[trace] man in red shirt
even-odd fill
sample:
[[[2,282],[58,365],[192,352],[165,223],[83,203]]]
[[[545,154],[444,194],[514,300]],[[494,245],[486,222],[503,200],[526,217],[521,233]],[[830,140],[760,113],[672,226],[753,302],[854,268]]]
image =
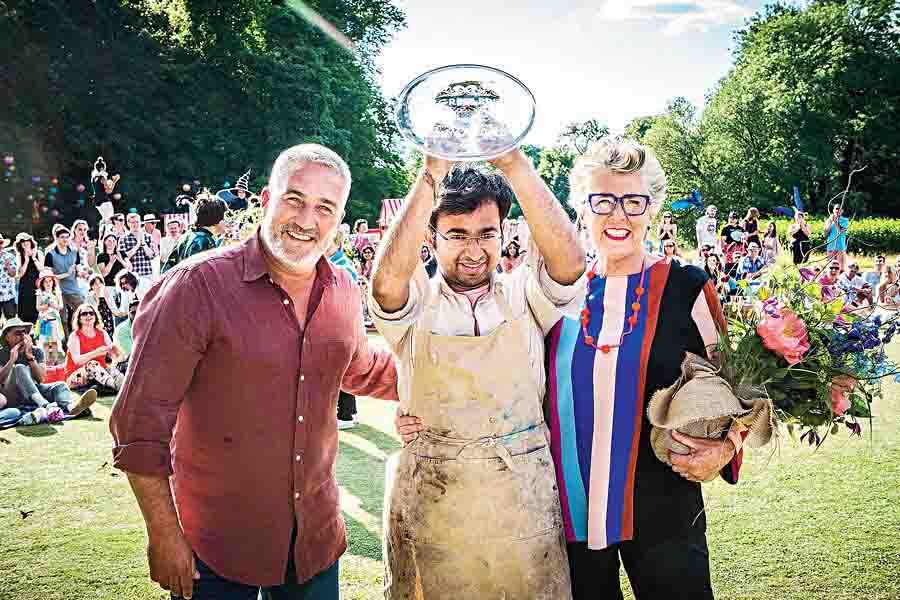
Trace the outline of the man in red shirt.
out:
[[[396,400],[396,371],[390,354],[369,348],[363,328],[358,286],[323,256],[343,216],[351,182],[349,167],[334,152],[317,145],[300,145],[284,151],[273,165],[268,186],[260,194],[265,213],[259,232],[243,243],[212,251],[179,264],[147,292],[134,323],[134,344],[128,377],[111,415],[115,467],[125,470],[146,522],[151,578],[178,598],[255,599],[260,590],[277,598],[338,599],[338,559],[346,548],[346,530],[340,511],[334,468],[338,442],[336,404],[339,390]]]

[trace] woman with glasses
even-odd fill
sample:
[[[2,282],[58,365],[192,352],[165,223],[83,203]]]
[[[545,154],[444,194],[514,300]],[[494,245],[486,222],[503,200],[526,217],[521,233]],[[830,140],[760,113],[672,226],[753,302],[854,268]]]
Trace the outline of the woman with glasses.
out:
[[[674,220],[672,213],[668,212],[663,214],[663,220],[657,227],[657,238],[659,241],[659,248],[661,253],[665,253],[666,242],[670,241],[674,243],[677,238],[677,232],[678,228]]]
[[[680,262],[678,249],[675,240],[670,240],[663,243],[663,257],[666,261],[671,263],[673,261]]]
[[[641,245],[653,217],[666,198],[666,177],[650,149],[622,138],[606,138],[595,143],[577,160],[570,176],[572,193],[597,250],[597,259],[589,266],[585,305],[578,320],[563,318],[548,335],[549,426],[567,544],[574,599],[622,599],[618,573],[623,562],[635,596],[641,600],[712,599],[706,532],[706,520],[700,483],[721,476],[733,484],[737,479],[742,439],[737,431],[723,433],[722,439],[711,440],[675,435],[688,451],[684,454],[672,454],[672,467],[658,460],[651,447],[651,427],[646,416],[647,403],[655,392],[673,384],[681,374],[681,366],[687,351],[704,357],[725,324],[715,285],[702,269],[646,253]]]
[[[110,355],[116,356],[118,352],[109,335],[104,329],[97,309],[89,304],[82,304],[74,311],[72,319],[72,332],[68,339],[66,363],[66,382],[70,389],[82,388],[100,385],[115,391],[119,390],[124,380],[124,375],[113,368],[109,359]]]

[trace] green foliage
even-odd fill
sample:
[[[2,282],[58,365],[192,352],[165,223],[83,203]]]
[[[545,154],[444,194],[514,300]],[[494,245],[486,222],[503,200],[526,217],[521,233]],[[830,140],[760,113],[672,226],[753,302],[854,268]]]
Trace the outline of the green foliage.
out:
[[[736,33],[735,65],[711,92],[701,115],[683,99],[675,100],[660,116],[639,118],[629,124],[628,132],[655,148],[677,194],[699,188],[709,202],[730,208],[754,205],[763,210],[790,203],[792,186],[798,185],[810,212],[826,212],[832,198],[846,187],[851,171],[866,165],[865,171],[854,176],[846,208],[884,215],[900,216],[900,181],[895,177],[900,170],[900,14],[891,0],[814,1],[805,9],[777,5],[767,8],[751,20],[745,29]]]
[[[874,255],[880,253],[900,253],[900,219],[871,218],[857,218],[852,220],[848,234],[849,253],[861,255]],[[811,239],[813,248],[820,247],[824,250],[825,238],[823,231],[824,227],[824,218],[809,222],[812,234]],[[778,232],[783,241],[787,243],[787,234],[790,221],[786,219],[776,219]]]
[[[0,102],[0,148],[15,153],[20,170],[60,176],[66,186],[87,181],[93,159],[103,154],[112,172],[123,174],[118,188],[129,207],[148,197],[157,211],[165,210],[183,183],[197,179],[215,189],[252,167],[256,190],[265,183],[270,165],[279,151],[301,141],[327,144],[347,159],[355,178],[348,210],[351,216],[377,216],[381,199],[397,194],[406,186],[403,165],[396,151],[397,133],[389,106],[376,81],[375,58],[394,31],[405,25],[403,14],[387,0],[311,0],[306,3],[354,41],[356,55],[344,51],[282,2],[266,0],[50,0],[17,4],[3,19],[0,49],[9,67],[9,91]]]

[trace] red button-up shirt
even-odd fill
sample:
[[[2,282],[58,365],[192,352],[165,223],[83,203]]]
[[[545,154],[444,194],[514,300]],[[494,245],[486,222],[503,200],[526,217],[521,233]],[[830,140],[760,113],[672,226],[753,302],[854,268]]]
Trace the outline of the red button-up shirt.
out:
[[[110,417],[115,467],[128,472],[163,477],[174,474],[173,488],[182,528],[196,555],[223,578],[251,585],[269,586],[284,583],[293,528],[298,529],[294,553],[298,579],[303,582],[333,564],[346,549],[346,534],[334,472],[338,444],[336,405],[339,387],[356,394],[396,399],[397,376],[391,355],[370,349],[362,324],[360,290],[345,272],[333,269],[326,259],[320,259],[309,303],[305,331],[301,330],[289,295],[270,279],[258,235],[248,241],[189,260],[166,275],[145,296],[134,324],[134,344],[127,378]]]

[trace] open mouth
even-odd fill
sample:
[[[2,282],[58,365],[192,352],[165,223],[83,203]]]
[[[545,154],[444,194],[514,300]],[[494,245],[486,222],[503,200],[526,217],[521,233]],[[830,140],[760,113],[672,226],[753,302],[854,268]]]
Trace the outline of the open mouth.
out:
[[[631,233],[629,230],[625,229],[612,228],[608,228],[604,230],[604,235],[610,240],[619,242],[627,240]]]
[[[486,264],[485,261],[481,263],[470,264],[466,263],[460,263],[460,268],[464,273],[469,274],[477,274],[483,271]]]
[[[298,241],[305,242],[311,242],[315,241],[315,237],[307,234],[289,231],[286,232],[286,234],[293,239]]]

